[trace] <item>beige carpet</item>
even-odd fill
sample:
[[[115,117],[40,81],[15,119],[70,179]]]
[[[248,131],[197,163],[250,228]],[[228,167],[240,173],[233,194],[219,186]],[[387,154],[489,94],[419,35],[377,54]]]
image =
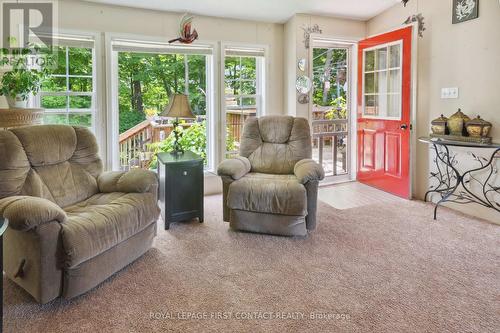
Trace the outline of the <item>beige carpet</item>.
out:
[[[58,300],[44,306],[35,305],[29,296],[9,281],[5,281],[5,332],[299,332],[500,332],[500,227],[443,209],[436,223],[431,218],[431,206],[418,202],[405,202],[398,205],[383,205],[337,210],[325,204],[320,204],[318,229],[306,239],[294,239],[232,232],[221,220],[221,196],[206,197],[205,224],[195,222],[172,225],[169,232],[160,229],[154,248],[143,257],[94,290],[70,302]]]

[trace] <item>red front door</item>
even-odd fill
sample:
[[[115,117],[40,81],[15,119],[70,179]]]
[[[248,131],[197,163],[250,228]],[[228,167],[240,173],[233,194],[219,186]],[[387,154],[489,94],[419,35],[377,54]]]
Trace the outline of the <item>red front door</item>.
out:
[[[369,38],[360,42],[358,50],[358,114],[357,118],[358,132],[358,162],[357,179],[361,182],[404,198],[410,198],[410,139],[411,81],[412,27],[407,27],[395,31]]]

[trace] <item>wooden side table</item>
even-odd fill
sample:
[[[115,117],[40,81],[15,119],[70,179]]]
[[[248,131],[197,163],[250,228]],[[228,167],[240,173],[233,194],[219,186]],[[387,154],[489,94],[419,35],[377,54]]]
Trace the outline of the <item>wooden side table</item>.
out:
[[[204,165],[203,158],[191,152],[187,151],[181,154],[162,153],[158,154],[158,171],[160,183],[159,196],[162,217],[165,222],[165,230],[169,229],[170,223],[188,220],[195,218],[199,218],[199,222],[203,223],[204,170]]]
[[[8,224],[8,220],[1,218],[0,219],[0,271],[2,274],[0,281],[0,333],[3,331],[3,235],[7,228]]]

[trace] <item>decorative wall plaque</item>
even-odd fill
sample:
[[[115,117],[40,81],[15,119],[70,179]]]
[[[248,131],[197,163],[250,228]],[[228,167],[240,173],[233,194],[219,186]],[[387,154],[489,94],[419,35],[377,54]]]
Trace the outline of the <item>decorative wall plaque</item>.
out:
[[[478,18],[479,10],[479,0],[453,0],[453,18],[452,23],[455,24],[460,23],[474,19]]]

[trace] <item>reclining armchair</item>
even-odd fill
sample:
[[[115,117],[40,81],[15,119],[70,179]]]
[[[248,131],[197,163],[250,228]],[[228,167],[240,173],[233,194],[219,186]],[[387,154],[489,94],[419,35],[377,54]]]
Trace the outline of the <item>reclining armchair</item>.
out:
[[[145,253],[151,247],[156,231],[156,224],[159,214],[157,203],[157,177],[153,172],[140,170],[125,172],[104,172],[95,138],[91,132],[85,128],[60,125],[42,125],[0,131],[0,216],[9,219],[9,228],[4,235],[4,267],[7,277],[23,288],[42,304],[61,296],[68,299],[86,292]]]
[[[324,178],[324,169],[312,159],[312,150],[310,128],[307,119],[288,116],[268,116],[259,118],[250,118],[245,122],[241,139],[240,156],[223,161],[218,168],[218,174],[223,180],[223,218],[234,229],[246,231],[287,236],[304,236],[316,227],[316,218],[318,183]]]

